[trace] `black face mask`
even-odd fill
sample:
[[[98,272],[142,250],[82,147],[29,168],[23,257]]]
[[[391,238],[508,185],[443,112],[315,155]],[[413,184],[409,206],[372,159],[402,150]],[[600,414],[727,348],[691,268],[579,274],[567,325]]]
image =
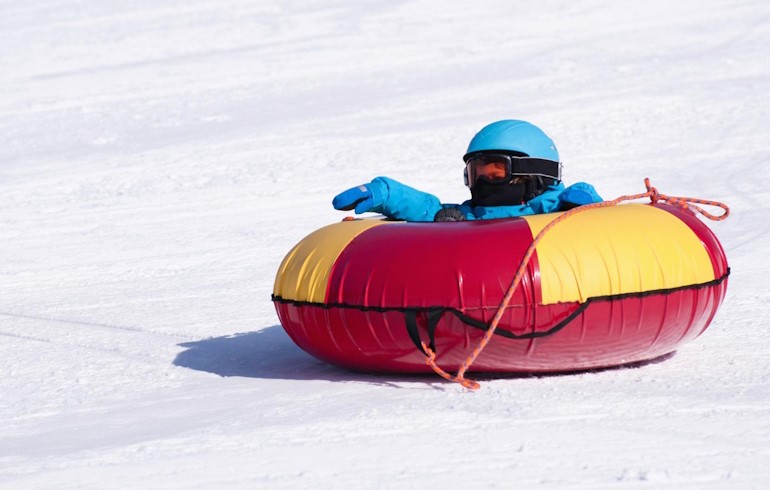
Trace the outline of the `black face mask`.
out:
[[[505,206],[520,205],[525,200],[526,186],[524,183],[510,184],[507,182],[491,182],[484,178],[479,178],[471,190],[472,197],[471,202],[472,206],[482,206],[486,207],[491,206]]]

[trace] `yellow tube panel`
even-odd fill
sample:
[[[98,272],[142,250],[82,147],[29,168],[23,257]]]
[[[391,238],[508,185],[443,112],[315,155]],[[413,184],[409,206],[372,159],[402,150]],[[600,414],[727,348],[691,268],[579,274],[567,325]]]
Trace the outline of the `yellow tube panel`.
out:
[[[584,211],[568,218],[547,232],[536,248],[540,270],[543,305],[564,302],[585,302],[587,298],[673,288],[704,283],[715,279],[712,264],[705,246],[689,226],[668,212],[649,205],[630,204]],[[562,213],[525,217],[534,237],[549,223]]]
[[[340,254],[356,236],[368,229],[389,222],[379,219],[364,219],[342,222],[326,226],[312,233],[298,243],[285,257],[278,271],[274,285],[273,295],[289,300],[321,303],[325,302],[329,279],[333,265]]]

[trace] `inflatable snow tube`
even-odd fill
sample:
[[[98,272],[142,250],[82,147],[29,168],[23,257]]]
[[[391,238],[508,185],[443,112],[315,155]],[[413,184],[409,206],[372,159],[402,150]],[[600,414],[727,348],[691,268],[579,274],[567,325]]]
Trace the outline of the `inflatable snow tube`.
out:
[[[298,346],[323,361],[347,368],[375,372],[429,372],[421,342],[432,347],[442,368],[456,371],[483,336],[534,236],[561,213],[507,219],[440,223],[412,223],[374,219],[346,221],[321,228],[298,243],[284,259],[277,274],[272,298],[283,327]],[[707,329],[725,295],[729,270],[722,247],[707,226],[688,210],[661,203],[624,205],[587,210],[561,222],[544,235],[489,344],[473,364],[473,372],[551,372],[594,369],[644,361],[668,354]]]

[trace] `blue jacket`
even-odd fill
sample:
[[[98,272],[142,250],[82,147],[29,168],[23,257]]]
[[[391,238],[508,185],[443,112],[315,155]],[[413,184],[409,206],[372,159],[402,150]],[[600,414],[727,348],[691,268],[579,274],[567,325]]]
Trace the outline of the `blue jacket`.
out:
[[[369,185],[373,195],[374,205],[370,211],[377,212],[394,219],[408,221],[434,221],[435,214],[442,208],[458,208],[464,215],[467,220],[504,218],[555,212],[579,205],[603,201],[592,185],[582,182],[573,184],[566,188],[561,182],[548,187],[544,193],[521,205],[484,207],[480,206],[472,207],[470,199],[460,204],[442,204],[436,196],[410,187],[387,177],[377,177]]]

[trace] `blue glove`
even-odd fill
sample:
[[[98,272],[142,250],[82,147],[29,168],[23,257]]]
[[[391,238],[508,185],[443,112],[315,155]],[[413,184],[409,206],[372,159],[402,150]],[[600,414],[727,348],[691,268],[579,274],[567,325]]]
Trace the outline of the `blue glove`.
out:
[[[584,190],[571,188],[566,190],[559,195],[559,199],[564,203],[569,205],[578,206],[589,204],[596,202],[593,196],[588,192]]]
[[[564,211],[576,207],[588,204],[602,202],[602,199],[592,185],[583,182],[579,182],[569,186],[566,190],[559,194],[560,210]]]
[[[354,209],[357,214],[366,212],[370,210],[374,207],[374,198],[370,187],[367,183],[347,190],[339,194],[334,198],[332,203],[334,208],[338,210],[349,210]]]

